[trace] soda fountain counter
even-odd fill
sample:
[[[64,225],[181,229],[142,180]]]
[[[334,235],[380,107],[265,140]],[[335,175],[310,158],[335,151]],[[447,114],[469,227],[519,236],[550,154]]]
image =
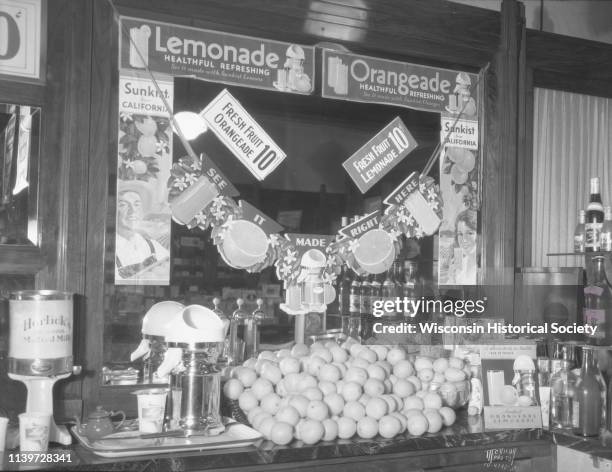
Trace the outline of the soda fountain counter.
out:
[[[420,437],[411,437],[407,433],[388,440],[379,438],[370,440],[362,439],[338,440],[310,445],[295,441],[286,446],[278,446],[267,440],[261,440],[253,446],[231,449],[178,453],[150,456],[101,458],[78,444],[65,448],[51,448],[48,453],[69,456],[70,461],[45,464],[28,465],[10,462],[9,450],[4,455],[3,470],[32,470],[36,469],[122,471],[163,471],[234,470],[238,471],[259,470],[295,470],[338,471],[361,470],[384,471],[440,470],[449,471],[503,470],[549,472],[555,470],[553,466],[554,447],[552,435],[539,429],[504,430],[484,432],[481,416],[469,417],[463,410],[454,425],[435,434],[430,434]],[[586,441],[574,441],[584,448]]]

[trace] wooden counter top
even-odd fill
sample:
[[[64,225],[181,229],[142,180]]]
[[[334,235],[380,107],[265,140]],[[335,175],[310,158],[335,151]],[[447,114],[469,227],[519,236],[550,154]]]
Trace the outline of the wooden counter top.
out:
[[[19,451],[5,451],[1,470],[60,470],[131,471],[213,471],[222,470],[259,471],[282,470],[335,471],[415,471],[428,469],[456,471],[493,470],[536,470],[546,472],[551,470],[553,444],[548,433],[539,429],[484,431],[481,417],[468,417],[465,411],[460,411],[456,424],[436,434],[415,437],[405,434],[392,439],[377,438],[370,440],[358,439],[323,442],[313,446],[304,445],[301,441],[295,441],[287,446],[278,446],[265,439],[250,447],[209,451],[109,459],[99,457],[77,444],[64,449],[54,448],[48,452],[57,453],[65,452],[71,454],[71,463],[60,463],[51,466],[35,465],[25,466],[9,462],[9,453]]]

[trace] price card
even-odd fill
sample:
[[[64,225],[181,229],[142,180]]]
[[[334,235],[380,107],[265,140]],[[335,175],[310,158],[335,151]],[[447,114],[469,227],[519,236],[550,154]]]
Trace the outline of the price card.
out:
[[[484,406],[484,419],[485,429],[489,430],[508,429],[519,429],[542,428],[542,415],[540,406],[516,407],[494,406]]]
[[[343,163],[343,166],[363,194],[379,181],[411,152],[418,145],[400,118],[396,118],[386,126]]]
[[[205,108],[202,115],[212,130],[217,136],[247,168],[259,181],[264,180],[287,156],[282,150],[234,97],[225,89]]]

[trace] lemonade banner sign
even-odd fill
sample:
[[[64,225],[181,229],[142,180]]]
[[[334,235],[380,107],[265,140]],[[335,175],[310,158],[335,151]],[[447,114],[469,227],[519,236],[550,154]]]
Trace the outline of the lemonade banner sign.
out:
[[[379,181],[417,147],[417,143],[400,118],[396,117],[342,164],[345,169],[362,193],[366,192]]]
[[[156,21],[129,17],[121,17],[120,54],[120,65],[121,69],[146,70],[177,76],[193,77],[209,81],[289,93],[309,94],[313,92],[314,62],[314,48],[307,46],[240,35],[189,27]]]
[[[461,108],[466,92],[477,79],[477,75],[443,69],[342,52],[323,50],[323,68],[322,95],[326,98],[400,106],[427,111],[457,113]],[[462,113],[466,116],[476,117],[477,111],[475,100],[468,94],[469,107],[465,107]]]
[[[234,97],[225,88],[216,98],[212,100],[202,113],[210,128],[219,138],[258,180],[264,180],[287,156],[282,150]]]

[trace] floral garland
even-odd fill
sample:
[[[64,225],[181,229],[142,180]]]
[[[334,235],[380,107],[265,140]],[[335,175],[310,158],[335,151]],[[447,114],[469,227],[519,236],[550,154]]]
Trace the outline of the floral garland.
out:
[[[381,219],[380,227],[388,232],[396,238],[402,233],[408,238],[421,238],[427,235],[423,229],[409,212],[405,205],[390,205]],[[425,198],[431,208],[441,220],[443,203],[439,187],[432,177],[419,175],[419,190]]]
[[[268,236],[268,248],[264,260],[244,269],[250,272],[259,272],[274,264],[277,277],[284,282],[285,287],[298,283],[302,272],[298,249],[291,241],[276,233]],[[231,197],[219,195],[187,224],[188,228],[211,229],[211,237],[221,256],[225,259],[222,246],[225,234],[232,222],[242,218],[242,209]],[[333,284],[345,263],[360,276],[368,273],[355,260],[355,251],[359,246],[358,240],[339,235],[325,250],[326,262],[321,276],[324,283]],[[427,235],[404,205],[391,205],[386,210],[379,224],[379,228],[387,232],[392,237],[395,255],[400,251],[399,236],[403,234],[410,238],[419,238]],[[199,159],[185,156],[172,166],[171,175],[168,181],[170,203],[202,176],[202,164]],[[419,190],[424,196],[430,206],[438,216],[442,218],[442,200],[439,188],[433,178],[420,175],[419,180]]]

